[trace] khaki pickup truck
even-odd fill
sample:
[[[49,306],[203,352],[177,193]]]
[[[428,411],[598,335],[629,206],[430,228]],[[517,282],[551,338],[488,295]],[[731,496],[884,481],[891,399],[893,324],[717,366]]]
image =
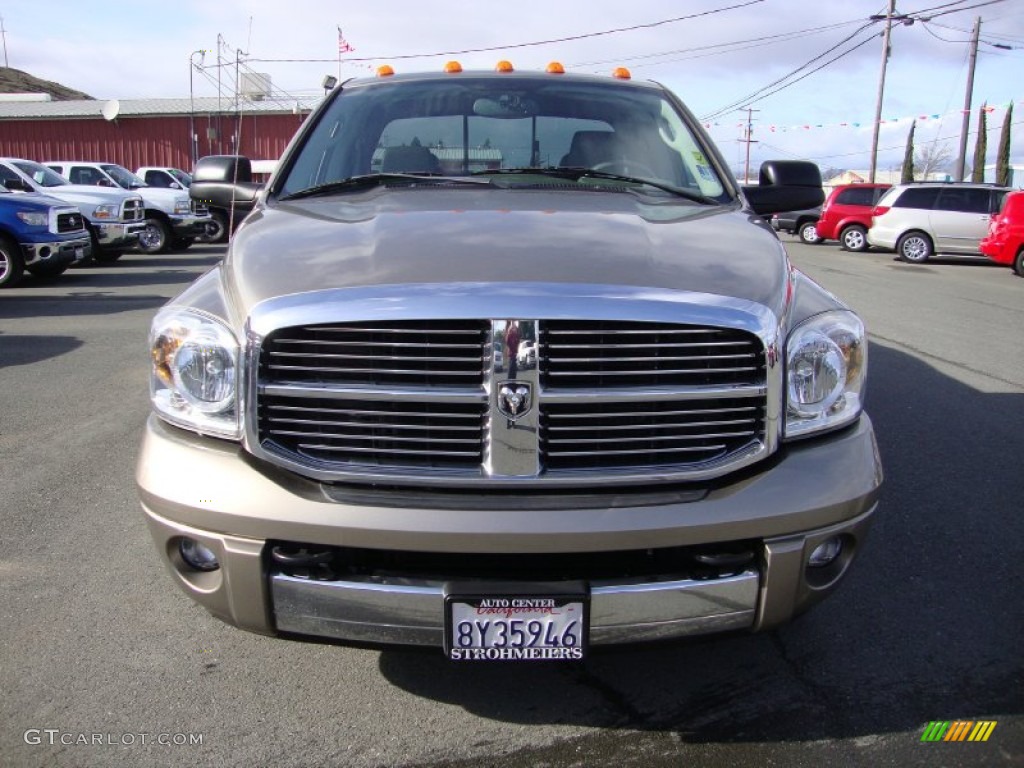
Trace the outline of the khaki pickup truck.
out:
[[[591,646],[776,626],[830,594],[850,571],[876,509],[882,473],[871,423],[864,410],[868,339],[858,315],[795,268],[764,215],[821,204],[818,168],[801,162],[765,163],[757,186],[740,188],[695,118],[672,93],[654,82],[561,73],[503,71],[390,74],[345,82],[307,119],[230,243],[224,260],[156,314],[150,336],[152,407],[136,469],[140,499],[159,554],[177,585],[216,616],[250,631],[351,641],[434,645],[456,661],[579,659]],[[225,162],[219,182],[230,184],[235,167]]]

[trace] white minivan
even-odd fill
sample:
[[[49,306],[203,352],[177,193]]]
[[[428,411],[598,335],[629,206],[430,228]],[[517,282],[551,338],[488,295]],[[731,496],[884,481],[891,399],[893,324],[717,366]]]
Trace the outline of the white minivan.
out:
[[[980,255],[979,242],[988,232],[990,219],[998,210],[1009,189],[976,183],[933,182],[895,185],[881,197],[873,212],[872,225],[867,234],[868,243],[873,246],[895,250],[901,260],[917,263],[924,262],[936,253],[967,255]]]

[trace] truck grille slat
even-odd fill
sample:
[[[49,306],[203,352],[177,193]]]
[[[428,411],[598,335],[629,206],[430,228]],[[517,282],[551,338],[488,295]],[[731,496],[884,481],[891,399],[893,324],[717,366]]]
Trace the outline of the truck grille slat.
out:
[[[622,321],[549,320],[542,324],[539,353],[542,383],[548,387],[644,386],[654,379],[661,385],[676,383],[715,386],[746,383],[756,380],[764,364],[763,346],[754,334],[736,329]]]
[[[744,448],[764,434],[764,405],[752,407],[749,402],[737,399],[708,400],[672,400],[631,404],[627,416],[620,412],[603,412],[601,403],[542,405],[541,443],[546,465],[552,470],[588,468],[592,466],[649,466],[711,460]],[[736,418],[718,418],[724,411]],[[586,450],[574,450],[585,445]]]
[[[450,468],[476,468],[482,460],[485,407],[484,403],[438,403],[411,401],[368,401],[353,399],[297,399],[289,396],[265,395],[260,398],[259,413],[260,439],[279,449],[307,460],[368,466],[405,465]]]
[[[278,383],[319,382],[330,384],[353,384],[437,387],[483,385],[489,324],[482,321],[399,321],[391,323],[358,324],[331,324],[293,327],[276,332],[264,342],[261,356],[262,378]]]

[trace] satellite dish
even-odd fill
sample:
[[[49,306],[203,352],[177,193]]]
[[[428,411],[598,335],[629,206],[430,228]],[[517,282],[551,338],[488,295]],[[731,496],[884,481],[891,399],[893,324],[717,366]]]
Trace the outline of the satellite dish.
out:
[[[119,101],[115,99],[107,101],[102,108],[101,113],[105,120],[112,121],[118,116],[120,109]]]

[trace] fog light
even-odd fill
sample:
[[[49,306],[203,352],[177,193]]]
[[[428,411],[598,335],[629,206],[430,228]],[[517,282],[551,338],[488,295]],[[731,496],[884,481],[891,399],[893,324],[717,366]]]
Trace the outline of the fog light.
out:
[[[179,553],[186,564],[199,571],[212,571],[219,569],[219,563],[214,552],[196,540],[189,538],[182,538],[179,543]]]
[[[808,566],[817,568],[830,565],[840,554],[842,550],[842,539],[837,536],[826,540],[817,546],[812,552],[808,560]]]

